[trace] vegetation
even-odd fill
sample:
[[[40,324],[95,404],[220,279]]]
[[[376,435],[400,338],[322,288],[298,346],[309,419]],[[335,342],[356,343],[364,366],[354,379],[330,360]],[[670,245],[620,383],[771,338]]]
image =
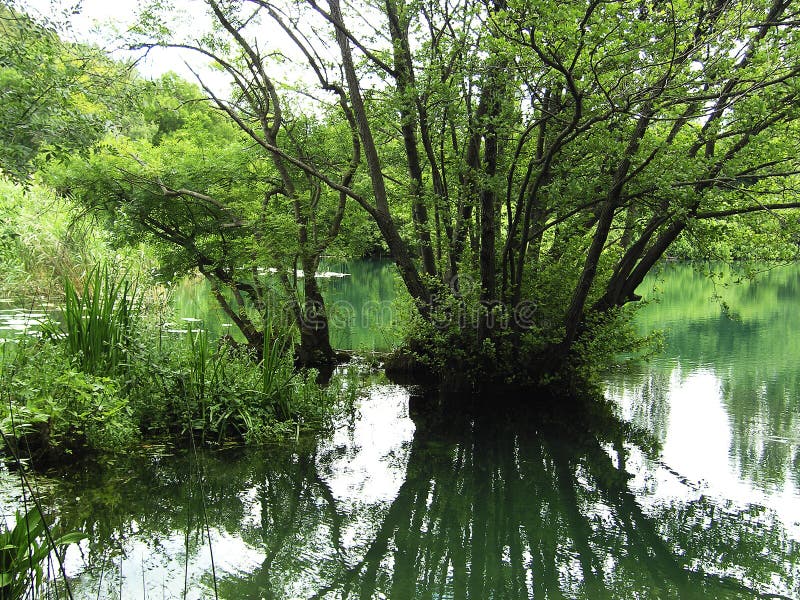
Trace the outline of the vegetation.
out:
[[[117,87],[117,95],[110,92],[123,80],[126,67],[111,60],[98,49],[80,45],[63,43],[52,23],[40,23],[16,8],[16,3],[5,0],[0,4],[0,87],[4,109],[0,117],[0,170],[9,178],[27,184],[37,167],[46,161],[56,159],[65,160],[86,150],[101,137],[109,119],[119,116],[124,103],[125,90]]]
[[[82,371],[95,374],[113,374],[127,363],[133,336],[133,328],[138,301],[136,288],[123,277],[118,283],[106,267],[97,266],[85,278],[82,293],[78,293],[71,281],[65,280],[65,302],[63,315],[66,341],[70,353]]]
[[[42,591],[46,588],[45,569],[49,567],[52,551],[58,552],[60,548],[79,541],[86,536],[78,533],[68,533],[54,538],[38,507],[30,509],[27,513],[16,512],[13,527],[0,528],[0,598],[19,599],[33,599],[43,597]]]
[[[315,278],[302,276],[317,272],[320,258],[336,237],[344,216],[344,202],[323,190],[315,181],[290,179],[263,154],[247,149],[250,144],[240,131],[203,102],[198,89],[170,75],[156,82],[136,82],[140,89],[140,122],[128,130],[110,132],[85,160],[49,170],[49,181],[61,191],[67,191],[88,211],[104,221],[118,245],[146,243],[157,251],[162,272],[172,276],[198,271],[209,281],[217,300],[253,348],[258,349],[263,345],[262,321],[269,310],[285,312],[294,321],[299,335],[298,362],[306,366],[330,364],[335,358],[330,344],[324,301]],[[329,148],[337,132],[333,129],[321,129],[307,119],[297,117],[295,135],[322,137],[307,143]],[[293,185],[291,199],[277,192],[286,185]]]
[[[94,49],[62,41],[54,24],[35,22],[11,5],[3,5],[4,44],[0,49],[10,121],[0,124],[9,139],[2,168],[6,176],[32,189],[32,174],[80,207],[84,223],[104,226],[113,249],[147,247],[163,280],[199,272],[253,354],[227,355],[201,335],[189,335],[185,380],[159,368],[150,344],[135,341],[127,315],[115,316],[121,330],[113,333],[91,315],[114,310],[114,295],[129,296],[91,279],[67,288],[70,364],[86,376],[121,378],[112,395],[131,396],[135,369],[192,399],[189,430],[248,430],[252,415],[235,401],[212,411],[207,400],[243,359],[266,365],[291,345],[263,324],[291,324],[299,366],[328,365],[336,360],[323,293],[314,275],[328,250],[352,258],[385,246],[414,305],[404,357],[456,386],[529,386],[584,378],[618,351],[634,348],[628,304],[639,299],[635,290],[663,255],[792,258],[798,250],[797,185],[797,34],[788,2],[644,4],[632,9],[624,3],[465,2],[438,7],[394,2],[364,12],[338,3],[273,5],[259,0],[225,3],[207,0],[208,35],[182,39],[168,1],[144,6],[126,41],[135,49],[182,48],[209,59],[230,80],[230,92],[221,94],[198,73],[199,88],[171,74],[151,82]],[[254,388],[282,419],[292,412],[278,392],[308,378],[270,366]],[[305,72],[290,82],[280,59],[258,42],[267,26]],[[8,221],[10,243],[18,244],[18,221]],[[42,75],[32,84],[20,76],[28,68]],[[177,412],[167,399],[163,420]]]
[[[145,8],[133,43],[144,49],[159,46],[193,48],[229,75],[234,87],[229,97],[203,86],[221,112],[281,169],[314,182],[362,209],[379,230],[418,309],[421,326],[414,349],[430,358],[439,374],[480,372],[485,383],[532,384],[573,362],[596,359],[580,355],[636,295],[637,285],[680,237],[702,239],[708,253],[735,228],[786,240],[780,254],[797,253],[797,220],[776,213],[797,208],[797,43],[794,13],[787,2],[646,4],[632,8],[625,3],[493,2],[467,1],[443,7],[394,2],[362,11],[336,2],[278,5],[254,0],[229,4],[206,1],[214,33],[202,38],[180,38],[166,1]],[[349,150],[330,143],[325,163],[317,160],[315,144],[301,144],[294,107],[310,104],[306,114],[325,115],[318,127],[351,132]],[[280,64],[258,40],[268,23],[308,72],[298,86],[287,82]],[[276,196],[292,199],[298,194],[284,177],[274,189]],[[434,358],[443,352],[452,357],[444,364]]]
[[[37,464],[45,464],[71,453],[128,451],[149,440],[220,444],[233,441],[260,443],[276,437],[298,435],[301,431],[325,429],[342,405],[346,377],[338,377],[326,386],[316,383],[317,371],[296,372],[292,364],[290,336],[276,333],[274,343],[264,350],[262,358],[223,339],[213,340],[194,318],[183,332],[170,334],[161,330],[161,324],[148,321],[135,308],[137,302],[131,286],[123,279],[114,279],[107,268],[95,269],[79,295],[69,283],[63,333],[55,324],[46,327],[45,336],[2,345],[2,378],[0,386],[2,430],[12,453],[30,457]]]
[[[0,341],[0,425],[10,466],[19,472],[89,456],[96,471],[153,462],[143,480],[158,499],[117,477],[58,506],[58,523],[87,532],[91,568],[105,569],[137,535],[174,543],[177,530],[184,532],[184,597],[193,551],[207,541],[215,598],[231,583],[215,571],[212,540],[235,529],[264,562],[248,571],[253,596],[296,596],[310,580],[308,595],[415,596],[667,596],[742,597],[797,593],[797,541],[777,514],[724,501],[661,462],[635,425],[618,423],[596,393],[585,400],[596,373],[650,342],[632,324],[643,284],[668,258],[737,262],[750,278],[753,260],[794,261],[800,249],[800,30],[793,0],[559,1],[459,0],[454,2],[205,0],[187,29],[173,0],[154,0],[140,7],[136,24],[113,41],[137,53],[189,51],[213,69],[189,59],[195,83],[172,72],[149,80],[130,62],[78,41],[58,18],[31,17],[16,0],[0,0],[0,300],[18,305],[54,304],[40,334]],[[405,339],[389,366],[435,378],[445,390],[486,389],[490,395],[428,395],[410,400],[414,431],[380,457],[400,482],[394,496],[371,503],[359,495],[354,402],[364,378],[356,367],[329,373],[379,320],[388,346]],[[761,366],[744,351],[718,395],[735,431],[723,453],[764,494],[785,487],[798,470],[793,401],[799,384],[792,357]],[[670,324],[664,341],[680,345],[687,366],[726,356],[724,343],[701,332],[709,324],[721,333],[770,327],[773,353],[791,346],[791,315],[773,311],[766,320],[749,321],[752,297],[727,292],[728,268],[707,261],[702,286],[683,270],[674,281],[703,290],[703,298],[686,298],[677,320],[650,303],[640,313]],[[0,529],[0,598],[41,595],[47,560],[80,536],[53,534],[37,504]],[[637,379],[618,368],[608,394],[636,394],[632,419],[666,440],[667,380],[685,375],[674,364]],[[401,290],[361,275],[346,293],[315,277],[328,263],[388,255]],[[173,311],[168,294],[181,279],[203,282],[231,325],[226,330]],[[327,431],[343,409],[352,417],[327,447],[304,433]],[[264,445],[257,461],[226,461],[228,446]],[[402,418],[371,426],[364,455]],[[368,293],[375,303],[356,316],[347,293]],[[190,449],[173,460],[140,450],[173,445]],[[651,494],[666,476],[686,498]],[[777,295],[797,295],[792,277],[773,279]],[[496,404],[522,390],[524,400],[507,415]],[[114,584],[102,579],[92,594],[110,595]],[[436,407],[444,418],[416,413],[420,406]],[[348,478],[352,499],[335,486]],[[264,443],[281,438],[296,440],[274,448]]]
[[[44,302],[62,301],[64,278],[78,284],[98,256],[109,255],[104,232],[77,220],[75,206],[66,199],[59,198],[50,190],[38,185],[31,185],[26,189],[5,181],[0,181],[0,296],[28,306]],[[123,265],[134,260],[140,264],[150,262],[142,252],[133,251],[108,257]]]

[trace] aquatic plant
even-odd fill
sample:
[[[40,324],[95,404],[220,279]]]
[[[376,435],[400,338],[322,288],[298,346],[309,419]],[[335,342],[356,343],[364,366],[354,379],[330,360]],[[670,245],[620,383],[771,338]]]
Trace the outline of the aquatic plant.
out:
[[[71,532],[54,538],[37,505],[26,512],[16,511],[13,527],[0,525],[0,599],[32,599],[39,598],[45,582],[45,566],[53,552],[57,553],[59,548],[78,542],[87,536],[77,532]],[[67,586],[67,597],[72,597]]]
[[[70,280],[65,280],[65,304],[63,322],[67,337],[67,346],[82,370],[96,374],[112,374],[125,362],[132,336],[137,300],[137,287],[123,277],[116,279],[105,265],[94,267],[85,280],[80,294]]]
[[[291,339],[288,331],[282,330],[276,326],[275,321],[268,316],[265,320],[262,359],[260,366],[260,387],[259,391],[265,401],[273,405],[278,419],[287,420],[293,418],[292,396],[290,386],[296,374],[291,363]]]

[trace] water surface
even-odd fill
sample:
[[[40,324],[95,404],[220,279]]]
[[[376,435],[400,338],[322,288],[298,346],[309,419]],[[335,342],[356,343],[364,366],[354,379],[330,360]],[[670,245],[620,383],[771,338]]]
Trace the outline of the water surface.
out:
[[[435,419],[426,408],[446,400],[411,388],[375,383],[361,403],[358,415],[327,436],[268,448],[121,458],[112,463],[77,466],[42,492],[64,525],[86,531],[91,539],[70,550],[67,563],[76,598],[304,598],[626,599],[631,598],[800,598],[800,445],[798,388],[800,267],[773,269],[755,283],[727,286],[739,276],[728,271],[713,284],[685,265],[671,265],[639,291],[662,298],[642,309],[637,322],[642,331],[664,330],[665,351],[650,363],[610,374],[606,392],[633,427],[602,420],[565,426],[537,408],[548,398],[524,398],[526,409],[473,416],[454,409]],[[348,279],[339,280],[345,298]]]

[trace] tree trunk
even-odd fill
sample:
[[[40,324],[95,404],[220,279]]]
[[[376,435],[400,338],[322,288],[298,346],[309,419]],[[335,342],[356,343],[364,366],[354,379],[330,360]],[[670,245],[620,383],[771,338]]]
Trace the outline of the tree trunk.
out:
[[[304,273],[304,299],[298,324],[300,331],[300,345],[297,352],[297,362],[299,366],[306,367],[329,365],[335,362],[335,354],[330,344],[329,325],[323,298],[318,286],[315,276],[316,269],[318,265],[318,259],[308,259],[301,262]]]
[[[416,302],[421,315],[426,318],[430,313],[430,294],[414,264],[405,242],[401,237],[390,211],[387,192],[378,151],[372,132],[360,88],[360,81],[356,72],[349,41],[344,29],[344,21],[342,17],[339,0],[329,0],[331,17],[336,26],[336,38],[340,53],[354,118],[362,145],[375,199],[375,206],[370,212],[381,232],[409,292]]]

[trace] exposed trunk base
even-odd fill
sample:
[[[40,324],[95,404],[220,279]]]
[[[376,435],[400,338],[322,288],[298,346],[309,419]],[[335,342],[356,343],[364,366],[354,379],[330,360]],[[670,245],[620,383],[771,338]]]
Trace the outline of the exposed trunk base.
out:
[[[298,367],[307,368],[334,365],[338,362],[336,354],[330,344],[326,319],[323,327],[316,328],[311,326],[301,328],[301,339],[300,344],[296,351],[295,362]]]

